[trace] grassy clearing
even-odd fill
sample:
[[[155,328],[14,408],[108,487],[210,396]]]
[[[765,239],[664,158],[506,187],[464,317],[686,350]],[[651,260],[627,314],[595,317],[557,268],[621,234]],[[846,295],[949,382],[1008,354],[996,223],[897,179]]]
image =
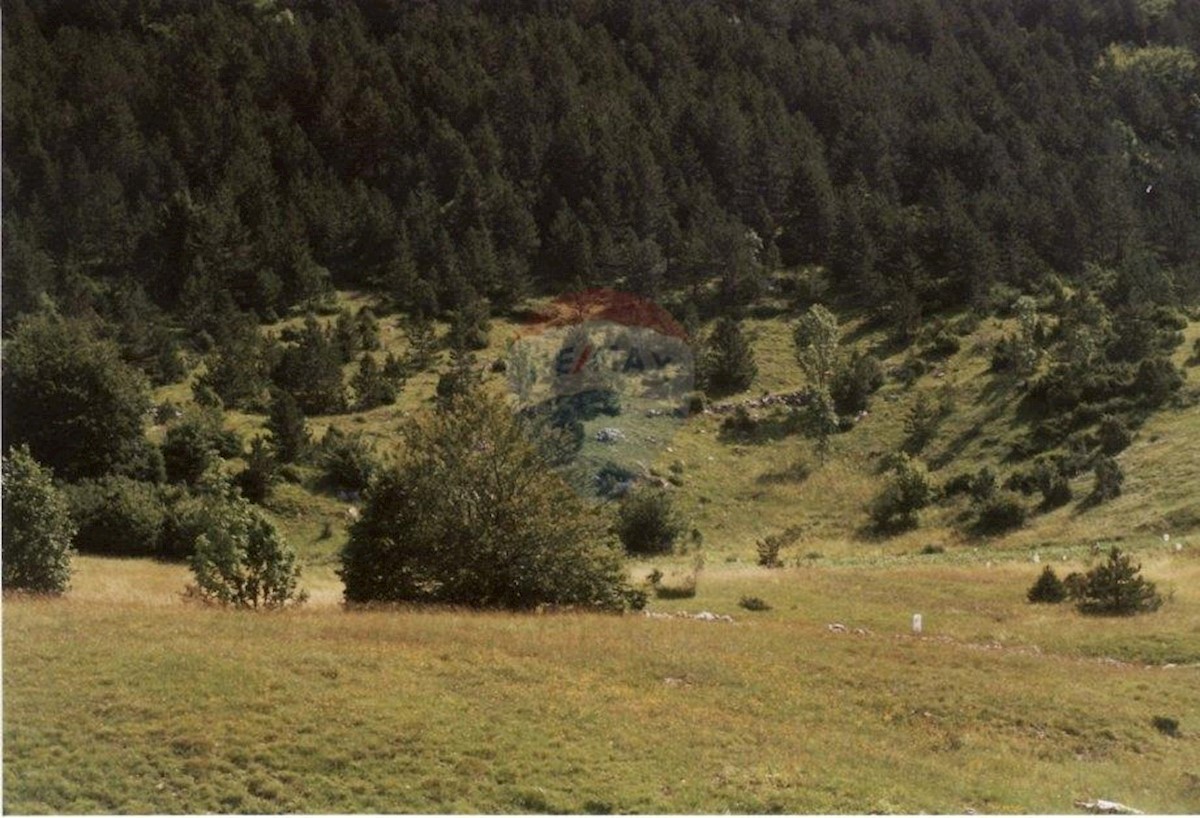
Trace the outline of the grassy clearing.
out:
[[[1147,557],[1147,574],[1176,583],[1175,599],[1157,615],[1118,621],[1088,620],[1063,607],[1027,606],[1021,597],[1037,568],[1026,563],[767,570],[731,567],[704,570],[697,598],[657,606],[733,613],[735,624],[588,615],[522,616],[452,612],[342,612],[320,595],[306,610],[267,616],[241,615],[167,601],[182,573],[174,566],[90,560],[83,563],[72,594],[58,601],[7,598],[4,605],[5,652],[4,807],[9,812],[420,811],[756,812],[761,811],[1070,811],[1073,798],[1109,797],[1155,812],[1189,812],[1200,806],[1200,667],[1162,668],[1163,661],[1200,663],[1200,565],[1195,550]],[[1157,714],[1179,720],[1182,738],[1163,736],[1150,723]],[[749,614],[736,606],[746,593],[766,598],[773,610]],[[908,616],[925,613],[925,636],[908,634]],[[836,621],[870,633],[831,634],[824,625]]]
[[[807,438],[780,432],[758,441],[730,441],[713,414],[675,424],[638,415],[596,421],[627,429],[628,456],[680,484],[672,490],[703,539],[682,555],[630,565],[635,580],[660,567],[672,583],[689,574],[699,551],[704,561],[695,598],[651,601],[651,611],[731,614],[736,624],[585,615],[517,616],[441,611],[344,612],[335,568],[345,535],[347,502],[305,486],[281,485],[268,508],[301,556],[309,605],[279,615],[242,615],[184,604],[185,565],[79,557],[72,590],[63,600],[4,600],[4,810],[11,812],[823,812],[1068,812],[1077,798],[1106,797],[1159,813],[1200,811],[1200,413],[1193,404],[1156,412],[1119,459],[1127,475],[1122,497],[1086,512],[1071,503],[1000,539],[974,538],[961,531],[962,501],[926,509],[919,530],[881,540],[864,531],[866,503],[880,488],[879,459],[903,440],[905,415],[922,391],[936,397],[951,384],[957,401],[925,452],[938,480],[988,464],[1004,474],[1003,458],[1019,435],[1016,386],[988,373],[987,349],[1006,326],[990,319],[963,340],[961,349],[908,386],[891,377],[854,430],[835,437],[830,461],[820,465]],[[1132,550],[1171,600],[1156,614],[1112,621],[1084,618],[1067,606],[1029,606],[1023,596],[1043,565],[1082,571],[1113,542]],[[437,372],[411,378],[395,406],[309,421],[317,437],[330,425],[363,432],[393,452],[399,423],[431,403]],[[749,320],[760,374],[746,397],[802,387],[786,321]],[[790,527],[799,531],[779,570],[755,568],[755,540]],[[481,367],[499,357],[518,325],[496,319]],[[397,315],[380,317],[384,351],[404,353]],[[884,340],[850,320],[844,336],[879,350]],[[228,422],[248,437],[263,426],[261,416],[229,413]],[[1153,728],[1156,715],[1179,720],[1182,736],[1174,739]],[[1184,366],[1200,324],[1192,323],[1176,362]],[[187,389],[176,384],[157,396],[187,402]],[[753,595],[771,607],[756,613],[738,606]],[[921,612],[925,635],[909,633],[910,616]],[[1085,475],[1072,485],[1078,499],[1091,488]],[[891,352],[884,367],[900,367],[906,353]],[[363,295],[341,294],[344,304],[366,305]],[[611,452],[592,439],[587,454]]]

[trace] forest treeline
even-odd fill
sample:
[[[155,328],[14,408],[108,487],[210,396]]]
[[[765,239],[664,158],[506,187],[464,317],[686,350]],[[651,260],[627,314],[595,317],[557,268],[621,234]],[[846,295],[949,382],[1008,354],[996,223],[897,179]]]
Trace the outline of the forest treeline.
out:
[[[701,306],[746,304],[765,292],[773,269],[820,264],[831,297],[859,304],[903,330],[943,307],[995,305],[1050,278],[1085,282],[1108,270],[1166,298],[1192,297],[1200,287],[1200,4],[1151,0],[727,0],[699,3],[665,0],[406,2],[399,0],[257,0],[253,2],[5,0],[3,23],[3,257],[5,326],[51,301],[61,314],[100,317],[128,357],[155,375],[176,328],[211,333],[238,311],[270,319],[337,286],[385,290],[401,308],[428,316],[511,305],[525,295],[604,284],[648,295],[688,291]]]

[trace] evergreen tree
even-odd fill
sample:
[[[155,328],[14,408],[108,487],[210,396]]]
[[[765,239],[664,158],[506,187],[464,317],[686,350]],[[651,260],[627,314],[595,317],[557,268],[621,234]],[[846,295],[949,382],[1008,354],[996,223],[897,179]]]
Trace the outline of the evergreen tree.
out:
[[[364,353],[359,363],[359,368],[350,382],[355,394],[355,408],[361,412],[379,406],[395,403],[397,393],[395,382],[386,376],[370,354]]]
[[[1128,615],[1158,610],[1163,601],[1154,584],[1140,575],[1141,566],[1133,564],[1130,556],[1113,547],[1106,562],[1088,571],[1077,606],[1081,612],[1088,614],[1109,615]]]
[[[719,319],[709,336],[700,362],[701,378],[707,393],[714,396],[723,396],[747,390],[758,373],[752,347],[743,332],[740,322],[730,316]]]
[[[330,414],[344,411],[347,404],[342,376],[342,363],[341,350],[330,334],[321,328],[314,316],[309,314],[295,344],[284,349],[273,376],[276,385],[292,394],[300,408],[307,414]]]
[[[307,452],[310,442],[310,434],[303,411],[291,393],[281,389],[273,389],[271,402],[266,426],[271,435],[273,450],[281,463],[291,463],[300,460]]]

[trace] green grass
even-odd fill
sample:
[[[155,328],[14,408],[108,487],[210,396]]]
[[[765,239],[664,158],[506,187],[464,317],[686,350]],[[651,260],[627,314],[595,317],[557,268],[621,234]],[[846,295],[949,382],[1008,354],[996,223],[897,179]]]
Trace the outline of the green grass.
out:
[[[835,437],[829,462],[820,463],[809,440],[795,433],[742,443],[723,438],[717,414],[676,424],[635,413],[588,423],[587,454],[628,460],[679,483],[671,490],[703,540],[675,556],[630,564],[635,582],[658,567],[669,584],[680,584],[703,556],[695,598],[650,600],[651,611],[732,614],[735,624],[579,614],[524,616],[446,611],[345,612],[335,569],[346,534],[346,502],[315,490],[315,468],[302,485],[280,485],[267,509],[300,554],[310,601],[303,609],[256,617],[185,603],[185,565],[79,557],[72,590],[61,600],[4,599],[4,809],[9,812],[964,812],[1069,812],[1075,799],[1108,797],[1154,813],[1200,810],[1200,411],[1187,400],[1154,414],[1119,459],[1127,476],[1122,497],[1086,511],[1075,501],[1000,539],[964,534],[962,499],[925,509],[919,529],[887,539],[866,532],[866,505],[881,485],[879,460],[901,443],[906,412],[919,395],[953,387],[957,404],[925,451],[937,481],[990,464],[1003,477],[1012,466],[1002,459],[1021,434],[1016,383],[988,373],[988,347],[1008,326],[990,319],[962,341],[962,349],[908,387],[890,377],[860,425]],[[1170,601],[1156,614],[1115,620],[1082,617],[1069,606],[1030,606],[1023,596],[1044,564],[1084,571],[1112,543],[1133,551]],[[400,423],[431,405],[437,370],[410,379],[395,406],[309,421],[318,438],[330,424],[366,434],[394,454]],[[752,319],[760,375],[743,398],[802,387],[786,320]],[[755,540],[790,527],[799,532],[777,571],[755,567]],[[495,319],[481,367],[499,356],[519,325]],[[384,351],[404,352],[397,315],[381,316]],[[885,349],[884,339],[850,320],[843,335],[866,348]],[[262,416],[229,412],[227,423],[248,438],[262,427]],[[599,425],[622,427],[628,440],[608,447],[590,439]],[[1179,720],[1181,737],[1164,736],[1151,723],[1158,716]],[[1185,366],[1200,323],[1191,324],[1175,362]],[[160,389],[157,399],[190,400],[187,383]],[[762,598],[771,610],[750,613],[737,605],[747,595]],[[369,298],[342,292],[338,302],[358,307]],[[1090,490],[1090,476],[1073,482],[1077,500]],[[922,637],[910,634],[911,615],[926,620]],[[892,351],[883,364],[894,370],[907,353]]]
[[[320,594],[306,610],[262,616],[185,606],[165,591],[185,575],[179,567],[92,559],[83,564],[77,590],[60,600],[5,599],[4,807],[8,812],[542,812],[979,811],[1068,812],[1076,798],[1107,797],[1157,812],[1193,812],[1200,802],[1200,563],[1195,550],[1147,559],[1147,573],[1177,583],[1175,599],[1158,614],[1119,621],[1086,619],[1063,607],[1028,606],[1022,595],[1038,569],[1028,564],[787,569],[707,568],[695,599],[655,603],[658,609],[731,613],[735,624],[593,615],[518,616],[447,611],[346,613]],[[1182,738],[1164,737],[1150,723],[1159,714],[1180,721]],[[762,596],[774,609],[752,614],[736,606],[744,594]],[[925,614],[925,635],[911,636],[908,619],[917,610]],[[831,634],[830,621],[870,633]],[[1190,667],[1145,666],[1169,660],[1192,662]]]

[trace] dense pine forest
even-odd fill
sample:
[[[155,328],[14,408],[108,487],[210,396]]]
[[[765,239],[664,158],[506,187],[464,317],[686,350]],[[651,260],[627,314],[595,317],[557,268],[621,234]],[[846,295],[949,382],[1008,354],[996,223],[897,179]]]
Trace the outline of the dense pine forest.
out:
[[[1166,0],[945,0],[653,2],[181,2],[146,0],[100,3],[6,0],[3,30],[3,209],[4,327],[52,302],[62,314],[98,317],[129,359],[163,379],[162,343],[194,345],[202,332],[221,341],[238,311],[273,319],[337,286],[385,291],[405,310],[443,317],[485,298],[494,312],[530,295],[604,284],[656,297],[688,291],[703,314],[749,303],[771,286],[775,269],[821,264],[825,297],[863,306],[904,332],[942,308],[970,305],[986,310],[1055,281],[1093,284],[1119,276],[1118,301],[1134,290],[1160,302],[1194,296],[1200,285],[1200,6]]]

